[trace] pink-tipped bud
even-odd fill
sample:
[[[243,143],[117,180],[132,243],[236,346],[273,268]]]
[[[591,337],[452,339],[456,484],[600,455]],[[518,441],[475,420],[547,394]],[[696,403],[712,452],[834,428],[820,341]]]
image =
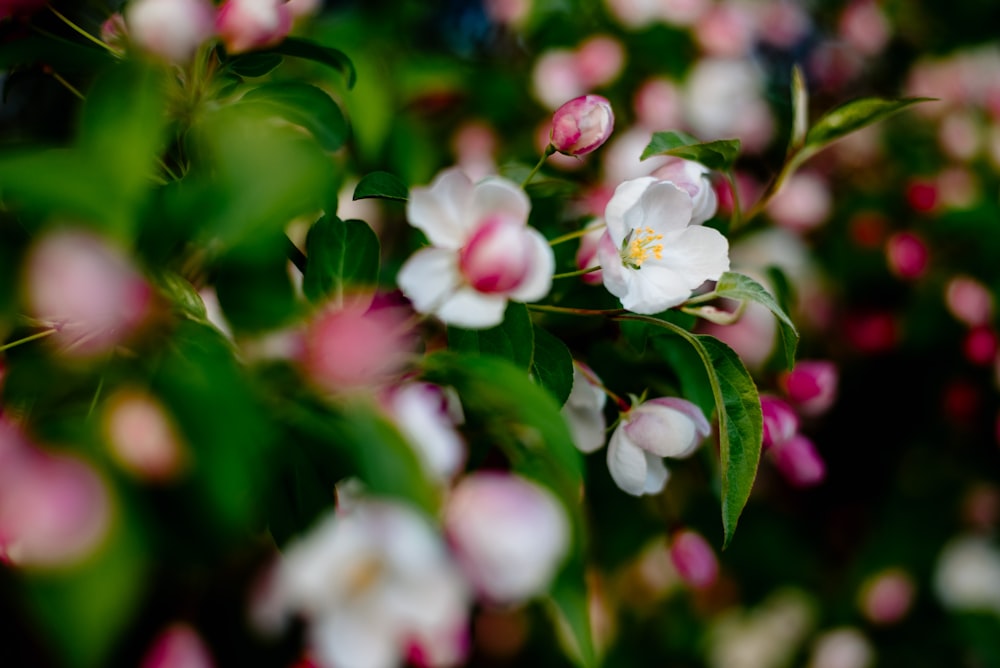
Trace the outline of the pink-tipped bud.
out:
[[[886,247],[887,258],[890,269],[901,278],[910,280],[919,278],[926,272],[929,261],[929,250],[926,243],[922,237],[916,234],[908,232],[901,232],[891,236],[888,241]]]
[[[825,360],[800,360],[791,371],[783,376],[783,383],[788,400],[803,414],[809,416],[818,416],[830,409],[836,399],[839,379],[839,372],[835,363]]]
[[[552,146],[559,152],[567,155],[580,156],[592,152],[607,141],[614,129],[614,114],[609,101],[605,97],[590,94],[578,97],[567,102],[557,109],[553,115],[552,128],[550,137]]]
[[[670,559],[681,578],[690,586],[697,589],[709,587],[718,579],[719,566],[715,552],[704,538],[698,533],[692,530],[684,529],[674,534],[669,549]]]
[[[264,48],[278,44],[287,36],[292,26],[292,11],[283,0],[226,0],[219,9],[215,21],[216,30],[228,53],[235,54]]]
[[[777,468],[789,483],[797,487],[808,487],[817,485],[825,479],[826,473],[825,463],[812,442],[802,434],[798,434],[782,444],[773,446],[768,451]]]
[[[762,394],[760,398],[763,420],[763,448],[768,448],[785,443],[793,437],[798,431],[799,421],[794,409],[785,401],[772,395]]]
[[[524,223],[506,215],[498,213],[483,221],[460,252],[459,267],[463,276],[475,290],[485,293],[509,293],[522,284],[529,272],[533,255],[532,240]]]

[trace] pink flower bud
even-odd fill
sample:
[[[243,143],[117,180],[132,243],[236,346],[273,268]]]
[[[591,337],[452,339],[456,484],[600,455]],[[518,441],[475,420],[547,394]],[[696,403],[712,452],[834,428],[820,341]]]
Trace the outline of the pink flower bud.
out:
[[[603,35],[598,35],[590,38],[579,45],[575,55],[578,74],[584,86],[588,88],[597,88],[608,84],[615,80],[623,69],[625,58],[625,50],[620,41],[615,38]]]
[[[968,326],[973,327],[987,324],[993,318],[994,306],[994,299],[990,290],[980,282],[968,276],[956,276],[948,282],[945,294],[945,304],[954,317]]]
[[[809,487],[819,484],[824,480],[826,473],[825,463],[811,441],[800,433],[780,445],[773,445],[768,451],[777,468],[789,483],[797,487]]]
[[[689,529],[683,529],[673,535],[669,550],[671,561],[681,578],[690,586],[697,589],[701,589],[711,586],[718,578],[719,566],[715,552],[704,538],[698,533]]]
[[[614,115],[609,101],[600,95],[584,95],[565,103],[554,112],[551,136],[551,145],[560,153],[577,156],[588,154],[606,142],[614,128]]]
[[[523,602],[545,591],[567,553],[570,542],[570,525],[565,510],[553,494],[546,489],[519,476],[500,472],[479,472],[467,476],[457,485],[447,502],[444,521],[446,533],[466,574],[488,601],[501,604]]]
[[[929,258],[929,251],[926,243],[921,236],[910,232],[899,232],[888,239],[886,250],[889,267],[899,277],[912,280],[921,277],[927,270]]]
[[[215,665],[204,643],[198,633],[186,623],[179,622],[173,624],[162,631],[157,637],[142,661],[141,668],[211,668]]]
[[[485,293],[509,293],[520,285],[529,273],[533,251],[532,241],[523,222],[501,213],[496,213],[481,223],[460,252],[459,265],[462,275],[475,290]]]
[[[824,360],[800,360],[791,371],[784,375],[782,381],[789,400],[803,415],[816,416],[826,412],[833,404],[836,399],[839,376],[838,368],[833,362]]]
[[[906,193],[909,204],[915,211],[927,213],[934,210],[938,203],[938,194],[936,186],[932,183],[924,180],[914,180],[908,187]]]
[[[218,10],[215,21],[216,30],[228,53],[235,54],[268,47],[279,43],[287,36],[292,26],[292,12],[284,0],[226,0]]]
[[[101,40],[110,48],[117,53],[123,53],[125,49],[127,41],[127,27],[124,16],[120,13],[116,12],[103,22],[101,26]]]
[[[998,348],[998,335],[991,327],[983,325],[972,328],[967,332],[963,341],[963,353],[970,362],[977,365],[984,366],[991,364],[995,359]]]
[[[767,448],[787,442],[797,433],[799,424],[798,418],[792,407],[785,401],[772,395],[761,394],[760,399],[763,418],[763,448]]]
[[[108,401],[105,410],[105,430],[111,454],[121,467],[131,474],[143,480],[156,481],[170,480],[178,475],[187,463],[187,452],[182,444],[178,431],[162,404],[154,397],[143,390],[118,390]]]
[[[864,583],[859,593],[859,605],[863,613],[871,622],[881,625],[893,624],[903,618],[911,608],[915,595],[915,585],[910,575],[901,569],[891,568],[871,576]]]
[[[214,7],[208,0],[135,0],[126,6],[125,15],[129,35],[132,41],[144,51],[173,63],[187,63],[199,47],[214,35]]]

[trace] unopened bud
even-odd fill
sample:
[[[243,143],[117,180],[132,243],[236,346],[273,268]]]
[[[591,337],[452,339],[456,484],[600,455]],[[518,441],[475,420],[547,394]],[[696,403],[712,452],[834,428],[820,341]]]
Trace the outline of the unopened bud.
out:
[[[592,152],[606,142],[612,133],[614,125],[614,115],[609,101],[600,95],[583,95],[565,103],[554,112],[551,135],[551,145],[556,151],[568,155],[579,156]]]

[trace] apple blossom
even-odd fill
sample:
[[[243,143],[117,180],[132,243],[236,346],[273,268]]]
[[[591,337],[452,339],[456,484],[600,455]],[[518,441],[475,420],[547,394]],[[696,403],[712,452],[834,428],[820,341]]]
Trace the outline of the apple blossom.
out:
[[[624,309],[642,314],[656,314],[687,301],[693,291],[708,280],[716,280],[729,268],[728,241],[718,230],[700,225],[690,225],[694,205],[689,193],[673,183],[649,176],[623,182],[618,186],[605,211],[606,232],[599,245],[598,252],[605,287],[621,300]]]
[[[175,622],[163,630],[156,638],[144,657],[140,668],[213,668],[215,664],[199,633],[188,624],[183,622]]]
[[[449,555],[443,540],[427,519],[409,506],[394,502],[364,498],[343,511],[322,517],[307,533],[290,542],[270,576],[265,597],[273,607],[304,618],[312,657],[320,666],[348,666],[362,668],[389,668],[402,665],[404,658],[418,652],[425,666],[446,666],[460,663],[467,649],[467,629],[470,600],[470,590]]]
[[[903,569],[893,567],[871,575],[863,583],[858,595],[858,603],[864,616],[873,623],[883,625],[896,623],[904,617],[913,605],[916,593],[916,586],[912,577]]]
[[[267,47],[280,43],[292,28],[292,12],[285,0],[226,0],[218,9],[215,20],[216,32],[229,54],[236,54]]]
[[[812,441],[802,434],[797,434],[785,442],[772,445],[768,450],[769,455],[784,478],[795,487],[811,487],[819,484],[826,478],[826,467],[825,463]]]
[[[603,389],[594,383],[597,379],[592,370],[579,362],[574,362],[572,390],[561,411],[570,430],[574,443],[581,452],[589,453],[600,449],[605,443],[606,418],[603,411],[607,396]],[[581,367],[587,370],[582,372]]]
[[[568,552],[570,544],[570,524],[564,508],[556,497],[546,489],[520,476],[503,472],[480,471],[466,476],[458,484],[447,501],[444,521],[446,533],[456,553],[460,566],[488,602],[498,604],[514,604],[521,603],[545,591]]]
[[[690,224],[694,225],[703,223],[714,217],[718,208],[718,198],[710,180],[711,170],[697,162],[676,157],[668,156],[664,165],[658,167],[652,172],[651,176],[662,181],[669,181],[689,194],[692,200],[692,215]]]
[[[621,415],[620,422],[610,440],[607,455],[608,466],[612,478],[623,491],[636,496],[659,493],[664,487],[669,473],[663,461],[664,457],[685,458],[694,452],[711,430],[704,413],[694,404],[681,398],[665,397],[650,400],[636,406]]]
[[[790,402],[803,414],[809,416],[817,416],[828,411],[836,400],[839,381],[839,372],[836,364],[830,360],[804,359],[797,362],[792,370],[782,375],[781,381]]]
[[[134,0],[126,6],[124,14],[130,40],[144,51],[171,62],[180,64],[188,62],[199,47],[215,35],[214,6],[207,0]]]
[[[761,393],[760,399],[763,421],[763,448],[768,448],[774,445],[780,445],[791,439],[798,431],[798,418],[794,410],[787,402],[773,395]]]
[[[141,479],[149,481],[168,481],[179,475],[188,463],[188,452],[179,435],[179,430],[162,404],[153,396],[142,389],[119,389],[107,400],[104,411],[104,428],[110,453],[117,463],[127,472]]]
[[[454,392],[429,383],[412,381],[391,388],[385,395],[383,402],[399,429],[415,449],[427,472],[435,479],[447,481],[456,475],[464,464],[466,456],[466,446],[455,426],[463,421],[462,409],[457,396]]]
[[[715,552],[701,534],[689,529],[684,529],[672,534],[669,550],[671,561],[681,578],[689,585],[695,588],[700,589],[710,586],[715,582],[718,576],[719,567]]]
[[[555,150],[566,155],[579,156],[590,153],[605,143],[612,133],[614,126],[614,115],[610,102],[602,96],[590,94],[575,98],[565,103],[554,112],[550,137],[551,145]]]
[[[969,611],[989,611],[1000,615],[1000,548],[995,541],[987,535],[963,534],[952,537],[942,548],[935,566],[932,585],[938,599],[948,610]]]
[[[870,641],[860,630],[852,627],[840,627],[823,632],[814,640],[810,658],[806,668],[871,668],[875,662],[874,650]]]
[[[886,246],[886,252],[888,264],[891,270],[901,278],[911,280],[920,278],[926,273],[929,263],[929,249],[926,242],[920,234],[904,231],[892,235],[888,240]]]
[[[438,174],[430,186],[412,188],[407,206],[407,218],[411,224],[424,232],[432,246],[419,250],[404,263],[397,276],[398,285],[418,312],[436,315],[446,323],[472,329],[492,327],[502,322],[507,300],[533,301],[543,298],[550,290],[554,266],[554,255],[545,238],[527,223],[531,202],[522,189],[513,182],[501,177],[489,177],[475,184],[460,170],[451,167]]]

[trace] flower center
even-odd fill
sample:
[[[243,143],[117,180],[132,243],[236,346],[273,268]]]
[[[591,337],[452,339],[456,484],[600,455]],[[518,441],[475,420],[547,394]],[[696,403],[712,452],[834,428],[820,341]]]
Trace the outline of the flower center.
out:
[[[659,243],[663,238],[663,234],[656,234],[650,226],[644,228],[631,230],[622,242],[620,254],[624,265],[634,269],[640,269],[642,264],[651,256],[658,260],[662,259],[663,244]]]

